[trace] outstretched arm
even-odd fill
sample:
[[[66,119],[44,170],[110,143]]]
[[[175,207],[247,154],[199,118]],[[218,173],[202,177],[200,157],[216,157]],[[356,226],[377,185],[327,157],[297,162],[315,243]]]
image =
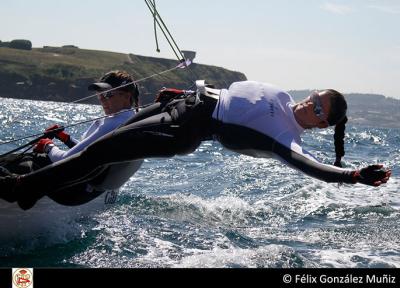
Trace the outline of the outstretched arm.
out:
[[[347,183],[351,184],[360,183],[368,185],[377,186],[387,182],[391,174],[390,170],[384,169],[382,165],[374,165],[358,170],[353,170],[345,169],[321,163],[294,141],[285,145],[264,134],[249,128],[233,124],[220,123],[218,122],[216,126],[216,139],[228,149],[244,154],[255,157],[271,157],[271,153],[283,162],[310,176],[326,182]]]
[[[349,170],[325,164],[319,162],[295,143],[295,149],[290,149],[279,143],[275,143],[274,148],[274,152],[286,162],[310,176],[328,182],[339,182],[355,184],[360,183],[372,186],[379,186],[388,181],[391,175],[391,171],[383,167],[383,165],[371,165],[359,170]]]

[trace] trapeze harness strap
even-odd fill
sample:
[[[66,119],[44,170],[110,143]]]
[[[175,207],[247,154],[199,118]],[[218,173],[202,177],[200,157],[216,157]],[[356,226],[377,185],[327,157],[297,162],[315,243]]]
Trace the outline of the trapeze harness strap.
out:
[[[341,182],[352,183],[350,171],[321,163],[308,152],[302,148],[300,135],[304,129],[296,122],[292,109],[294,102],[289,94],[269,84],[250,81],[234,82],[227,90],[222,90],[217,106],[212,117],[222,123],[217,127],[216,138],[227,148],[240,153],[255,157],[274,157],[311,176],[327,182]]]
[[[187,121],[189,126],[197,125],[199,130],[203,130],[204,133],[206,129],[210,129],[209,124],[212,119],[212,114],[216,106],[219,96],[220,90],[207,87],[204,80],[196,81],[197,91],[186,91],[187,94],[181,96],[182,98],[170,100],[162,110],[161,108],[161,112],[167,112],[171,115],[172,121],[172,125],[176,125],[185,126]],[[205,134],[208,134],[212,131],[209,131]]]

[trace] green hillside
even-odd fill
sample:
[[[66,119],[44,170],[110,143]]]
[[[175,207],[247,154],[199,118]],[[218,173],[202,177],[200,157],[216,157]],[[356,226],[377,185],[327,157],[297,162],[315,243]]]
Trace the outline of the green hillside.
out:
[[[89,95],[86,86],[104,73],[114,69],[124,69],[133,75],[137,80],[177,66],[177,61],[173,60],[112,52],[80,49],[76,47],[54,47],[34,48],[30,50],[23,50],[0,47],[0,97],[6,97],[39,100],[64,101],[69,102]],[[142,104],[153,100],[154,94],[163,86],[167,87],[188,88],[196,79],[205,79],[219,87],[226,87],[232,82],[246,79],[244,74],[227,70],[219,67],[197,64],[193,64],[187,69],[181,69],[141,82],[140,87],[142,95]],[[96,102],[95,98],[92,102]]]

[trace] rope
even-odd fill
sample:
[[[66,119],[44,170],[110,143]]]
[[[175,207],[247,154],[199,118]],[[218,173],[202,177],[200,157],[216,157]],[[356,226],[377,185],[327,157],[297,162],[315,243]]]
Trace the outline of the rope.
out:
[[[103,91],[103,93],[114,91],[129,85],[134,84],[145,81],[145,80],[170,72],[179,68],[184,68],[185,66],[184,67],[181,63],[176,66],[172,68],[163,71],[143,78],[136,81],[133,81],[108,90]],[[43,134],[44,133],[38,133],[40,134],[35,134],[15,139],[5,142],[0,143],[0,146],[35,137],[37,137]],[[100,117],[93,119],[84,121],[64,126],[64,128],[67,128],[72,127],[90,122],[101,119],[111,116],[111,115],[108,115]],[[89,96],[76,100],[72,102],[64,103],[63,105],[75,104],[88,99],[95,97],[97,97],[97,93]],[[137,107],[140,108],[144,108],[152,104],[146,104],[148,105],[144,105]],[[123,112],[118,112],[114,114],[111,114],[113,115],[117,115]],[[133,110],[137,108],[132,108],[128,110]]]
[[[79,122],[78,122],[64,126],[62,126],[64,129],[77,126],[105,118],[114,116],[128,111],[132,111],[136,109],[136,107],[132,107],[134,108],[127,109],[108,115],[102,116]],[[5,142],[0,143],[0,146],[3,145],[9,144],[27,139],[41,136],[45,134],[46,133],[42,132],[41,133],[29,135],[30,136],[26,136],[16,139],[15,139]],[[143,105],[138,108],[142,109],[147,107],[153,104],[154,103],[150,103],[150,104]]]
[[[180,64],[174,67],[163,71],[143,78],[138,80],[129,82],[123,85],[121,85],[117,87],[112,88],[108,90],[102,91],[102,93],[105,93],[117,90],[124,87],[134,84],[136,84],[155,77],[158,76],[162,75],[182,67],[182,65]],[[86,97],[82,98],[79,99],[72,102],[65,103],[65,105],[68,104],[75,104],[94,97],[97,97],[97,92],[96,94],[90,95]]]
[[[164,35],[166,39],[174,53],[178,60],[182,62],[186,60],[183,54],[179,48],[179,47],[170,32],[162,18],[158,12],[155,6],[155,2],[154,4],[149,0],[145,0],[145,2],[154,18],[155,21]],[[171,42],[172,40],[173,44]],[[179,52],[180,56],[178,54]]]
[[[157,23],[160,29],[164,35],[171,48],[178,60],[182,63],[186,63],[186,67],[190,65],[191,64],[187,64],[187,60],[184,55],[181,51],[174,38],[163,20],[161,16],[156,8],[155,0],[153,0],[153,4],[150,0],[145,0],[145,2],[154,18],[154,22]],[[192,83],[196,83],[195,82],[195,79],[199,79],[198,75],[189,67],[189,70],[193,77],[189,77]],[[156,37],[156,44],[158,48],[158,41]],[[195,85],[196,84],[193,84],[189,89]],[[155,31],[156,34],[156,27],[154,27]],[[164,30],[165,28],[166,32]],[[172,40],[173,44],[171,42]],[[180,56],[178,54],[179,52]]]
[[[185,57],[179,48],[176,42],[161,17],[156,8],[156,4],[155,0],[151,1],[152,0],[145,0],[145,2],[153,16],[154,20],[154,25],[156,41],[157,49],[159,53],[158,39],[157,38],[156,23],[164,35],[175,55],[178,59],[180,63],[176,66],[172,68],[151,75],[138,80],[134,81],[103,91],[103,93],[111,92],[130,85],[139,83],[144,81],[167,73],[175,70],[179,68],[184,68],[188,67],[191,63]],[[127,111],[125,110],[113,114],[100,117],[64,126],[64,129],[72,127],[94,121],[101,119]],[[4,142],[0,143],[0,146],[24,140],[30,138],[37,137],[42,135],[45,133],[39,133]],[[61,106],[78,103],[98,96],[96,92],[95,94],[87,96],[71,102],[61,104]],[[140,106],[138,108],[144,108],[152,104]],[[191,69],[189,70],[196,76]],[[132,108],[128,110],[132,110],[136,108]],[[181,58],[177,55],[180,54]],[[166,31],[165,33],[164,28]],[[172,45],[171,40],[173,43]]]
[[[157,28],[156,19],[155,21],[156,16],[157,15],[153,14],[154,20],[154,31],[155,37],[156,47],[156,51],[159,52],[160,52],[158,40],[157,33]],[[153,0],[153,4],[155,8],[156,6],[155,0]]]

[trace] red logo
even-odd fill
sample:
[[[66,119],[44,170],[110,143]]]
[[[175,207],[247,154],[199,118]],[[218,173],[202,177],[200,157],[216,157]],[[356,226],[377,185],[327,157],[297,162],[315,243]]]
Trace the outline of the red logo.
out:
[[[19,269],[13,269],[13,287],[21,288],[25,288],[33,286],[33,274],[32,269],[25,268],[21,268]]]

